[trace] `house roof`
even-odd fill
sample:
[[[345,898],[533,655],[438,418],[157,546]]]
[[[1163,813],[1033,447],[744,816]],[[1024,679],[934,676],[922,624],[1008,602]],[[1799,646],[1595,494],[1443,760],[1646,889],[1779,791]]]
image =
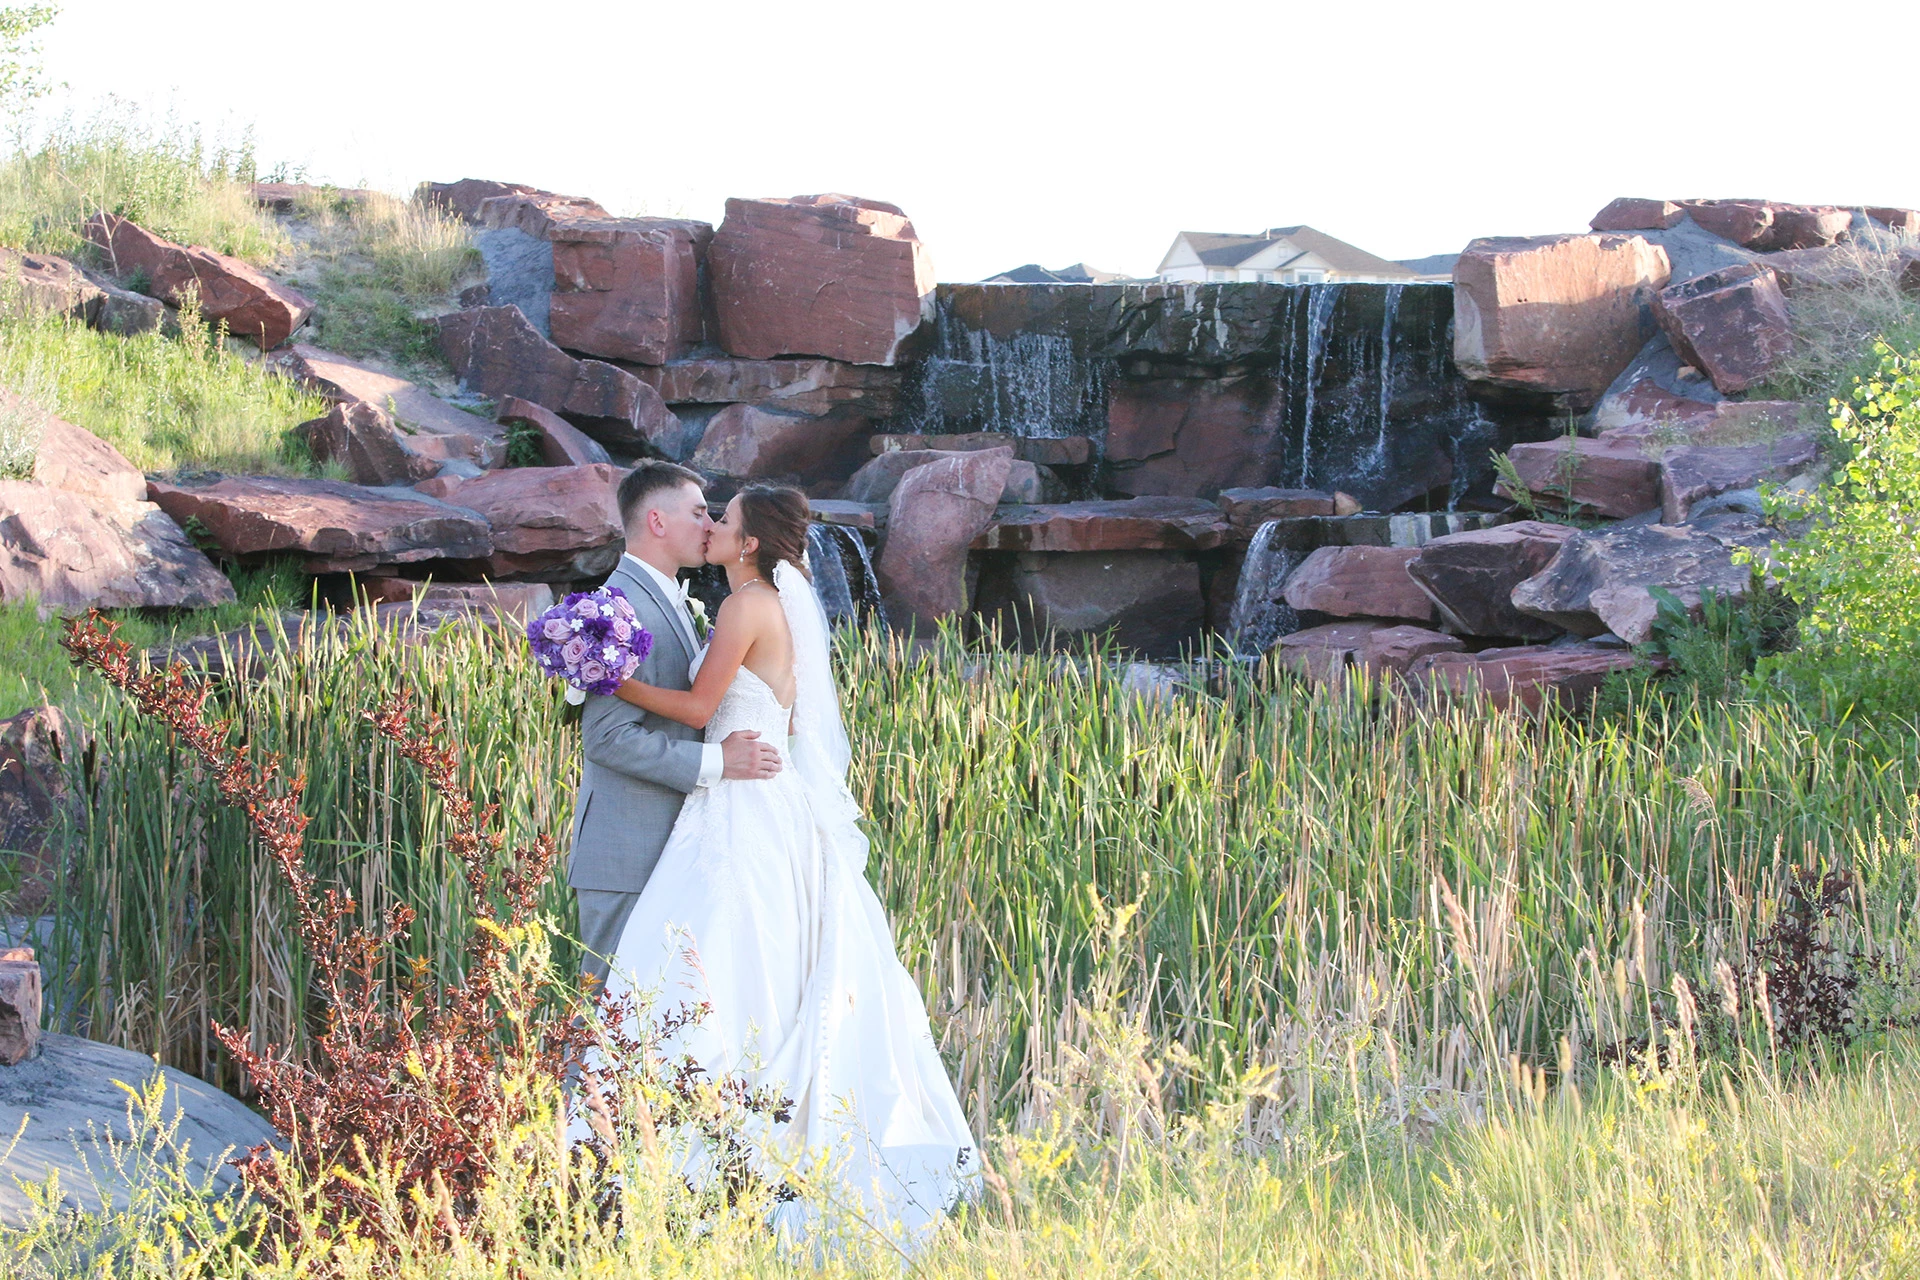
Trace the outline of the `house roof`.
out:
[[[1461,254],[1455,253],[1444,253],[1411,260],[1399,260],[1400,264],[1424,276],[1451,276]]]
[[[1120,273],[1104,271],[1079,262],[1059,269],[1047,269],[1032,262],[986,278],[982,283],[1020,283],[1033,284],[1056,283],[1082,283],[1101,284],[1124,281],[1131,278]]]
[[[1413,278],[1417,273],[1399,263],[1381,258],[1308,226],[1274,227],[1261,235],[1191,232],[1181,233],[1205,265],[1212,267],[1235,267],[1267,248],[1277,239],[1285,239],[1301,250],[1313,253],[1338,273]]]

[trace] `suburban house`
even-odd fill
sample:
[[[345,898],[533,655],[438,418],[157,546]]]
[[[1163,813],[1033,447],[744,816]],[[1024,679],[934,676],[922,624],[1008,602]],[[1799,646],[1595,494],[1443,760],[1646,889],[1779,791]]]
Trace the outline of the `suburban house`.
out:
[[[1423,274],[1395,261],[1386,260],[1307,226],[1277,227],[1255,235],[1180,232],[1158,267],[1158,279],[1168,282],[1258,282],[1292,284],[1334,282],[1406,283],[1423,280]]]

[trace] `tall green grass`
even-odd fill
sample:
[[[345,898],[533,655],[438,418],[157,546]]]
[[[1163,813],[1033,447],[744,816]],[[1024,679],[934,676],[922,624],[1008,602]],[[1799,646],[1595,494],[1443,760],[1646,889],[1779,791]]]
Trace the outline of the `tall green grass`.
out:
[[[434,206],[400,200],[375,192],[348,201],[324,189],[298,201],[290,227],[296,246],[286,265],[293,283],[313,297],[317,307],[308,340],[346,355],[380,357],[421,373],[445,369],[429,317],[457,306],[454,290],[476,272],[481,262],[468,225]]]
[[[1142,703],[1104,662],[1062,666],[1043,656],[970,657],[955,646],[924,656],[869,636],[842,646],[859,796],[875,834],[870,866],[977,1124],[1044,1121],[1052,1080],[1092,1034],[1077,1007],[1097,979],[1114,987],[1183,1065],[1168,1081],[1177,1102],[1255,1063],[1280,1068],[1286,1095],[1310,1112],[1324,1069],[1364,1030],[1367,1089],[1416,1099],[1436,1113],[1480,1107],[1510,1058],[1583,1070],[1598,1049],[1645,1032],[1649,1008],[1676,973],[1709,990],[1716,961],[1737,962],[1773,912],[1792,864],[1846,863],[1869,889],[1882,933],[1902,928],[1916,868],[1855,839],[1904,813],[1917,762],[1826,733],[1779,707],[1644,703],[1627,723],[1522,718],[1316,694],[1232,675],[1218,692]],[[267,863],[155,728],[118,714],[103,721],[83,785],[94,806],[63,906],[52,1002],[90,1032],[234,1085],[205,1030],[210,1017],[297,1042],[307,1015],[302,970]],[[567,832],[578,747],[513,636],[466,628],[408,645],[363,623],[346,638],[310,635],[289,659],[228,696],[249,743],[305,767],[310,856],[372,914],[401,901],[418,911],[413,945],[442,965],[458,965],[459,896],[419,784],[359,718],[388,688],[412,688],[466,742],[468,768],[515,838]],[[1095,961],[1114,909],[1138,906],[1125,953],[1101,971]],[[548,904],[565,922],[569,898],[556,886]]]
[[[101,333],[58,316],[0,317],[0,386],[34,388],[33,398],[44,407],[110,442],[141,470],[165,473],[187,468],[235,472],[304,475],[316,470],[311,456],[290,430],[298,423],[325,413],[325,402],[288,379],[270,373],[198,324],[186,324],[175,337],[159,332],[127,337]]]
[[[172,123],[157,126],[140,122],[127,104],[113,104],[86,120],[67,118],[56,123],[35,141],[19,145],[0,167],[0,244],[70,257],[87,252],[80,231],[87,218],[99,210],[119,214],[171,240],[205,246],[259,265],[270,264],[286,251],[288,240],[277,224],[258,210],[247,185],[256,178],[251,139],[244,136],[232,145],[210,140],[199,130]]]

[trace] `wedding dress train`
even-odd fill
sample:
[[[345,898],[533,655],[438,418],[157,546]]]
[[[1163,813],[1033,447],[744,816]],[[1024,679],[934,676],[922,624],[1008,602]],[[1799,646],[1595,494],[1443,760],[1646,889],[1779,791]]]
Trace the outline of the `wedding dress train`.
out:
[[[689,1054],[714,1077],[736,1075],[791,1099],[790,1120],[768,1139],[772,1161],[832,1170],[777,1214],[779,1223],[796,1234],[861,1224],[899,1234],[908,1249],[928,1235],[957,1200],[976,1193],[982,1167],[913,980],[897,958],[888,921],[863,872],[868,847],[844,781],[846,745],[828,659],[825,615],[804,577],[784,563],[775,576],[794,637],[797,696],[790,709],[758,675],[741,667],[704,732],[710,743],[744,728],[781,747],[783,770],[770,780],[724,780],[690,794],[612,960],[609,992],[650,997],[661,1010],[705,1002],[705,1018],[678,1033],[669,1050]]]

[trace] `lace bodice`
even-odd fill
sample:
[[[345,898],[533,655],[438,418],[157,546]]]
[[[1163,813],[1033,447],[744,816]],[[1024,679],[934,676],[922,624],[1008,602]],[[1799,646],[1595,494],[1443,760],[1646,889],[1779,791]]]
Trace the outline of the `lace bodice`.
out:
[[[771,686],[743,665],[725,692],[705,730],[705,742],[718,743],[734,732],[741,730],[758,730],[761,740],[785,752],[791,717],[791,708],[781,705]],[[691,675],[696,676],[707,653],[703,650],[692,666]]]

